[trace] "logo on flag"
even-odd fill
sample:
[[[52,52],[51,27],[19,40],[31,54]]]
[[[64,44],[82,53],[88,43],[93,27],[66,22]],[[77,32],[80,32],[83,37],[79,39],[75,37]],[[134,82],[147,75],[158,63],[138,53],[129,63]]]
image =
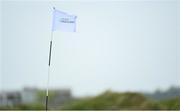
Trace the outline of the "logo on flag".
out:
[[[65,23],[75,23],[75,21],[70,20],[67,18],[62,18],[60,21],[60,22]]]
[[[52,31],[61,30],[59,31],[70,32],[75,32],[76,30],[76,20],[77,16],[73,15],[70,15],[64,12],[62,12],[58,10],[54,9],[53,14],[53,18]]]

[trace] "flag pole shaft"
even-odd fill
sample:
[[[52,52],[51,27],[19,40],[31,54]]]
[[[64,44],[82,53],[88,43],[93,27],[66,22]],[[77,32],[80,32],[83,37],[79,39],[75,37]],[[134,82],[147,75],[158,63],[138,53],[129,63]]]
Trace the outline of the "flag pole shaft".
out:
[[[50,75],[50,71],[51,59],[52,47],[53,35],[53,31],[51,31],[51,36],[50,45],[49,49],[50,47],[49,52],[49,56],[48,69],[48,74],[47,83],[46,96],[46,111],[48,110],[48,105],[49,91],[49,85]]]

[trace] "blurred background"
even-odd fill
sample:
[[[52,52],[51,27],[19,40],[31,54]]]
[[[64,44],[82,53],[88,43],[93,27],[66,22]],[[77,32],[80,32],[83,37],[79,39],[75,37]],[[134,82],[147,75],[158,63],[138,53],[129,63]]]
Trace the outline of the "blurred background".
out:
[[[180,4],[178,0],[119,0],[115,1],[105,0],[82,1],[78,0],[42,1],[29,0],[25,1],[19,0],[2,0],[0,3],[0,84],[0,109],[44,109],[48,74],[48,65],[49,43],[51,34],[53,6],[60,10],[72,14],[77,15],[77,33],[57,31],[53,32],[53,46],[51,63],[49,91],[50,91],[49,108],[52,109],[143,109],[180,109]]]

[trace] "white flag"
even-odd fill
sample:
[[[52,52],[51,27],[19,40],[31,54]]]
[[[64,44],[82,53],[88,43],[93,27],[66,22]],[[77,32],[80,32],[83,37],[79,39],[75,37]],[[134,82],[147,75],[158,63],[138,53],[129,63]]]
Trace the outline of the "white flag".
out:
[[[59,31],[70,32],[75,32],[76,30],[76,20],[77,16],[73,15],[70,15],[64,12],[62,12],[58,10],[57,11],[54,7],[53,17],[52,30],[52,31],[61,30]]]

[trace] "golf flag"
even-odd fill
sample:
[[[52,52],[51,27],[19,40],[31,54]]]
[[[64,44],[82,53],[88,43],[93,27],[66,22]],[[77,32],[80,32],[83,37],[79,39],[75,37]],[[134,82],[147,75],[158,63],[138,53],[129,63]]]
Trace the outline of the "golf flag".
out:
[[[76,30],[76,20],[77,16],[73,15],[70,15],[64,12],[58,10],[54,8],[53,15],[53,16],[52,31],[61,30],[59,31],[68,32],[75,32]]]

